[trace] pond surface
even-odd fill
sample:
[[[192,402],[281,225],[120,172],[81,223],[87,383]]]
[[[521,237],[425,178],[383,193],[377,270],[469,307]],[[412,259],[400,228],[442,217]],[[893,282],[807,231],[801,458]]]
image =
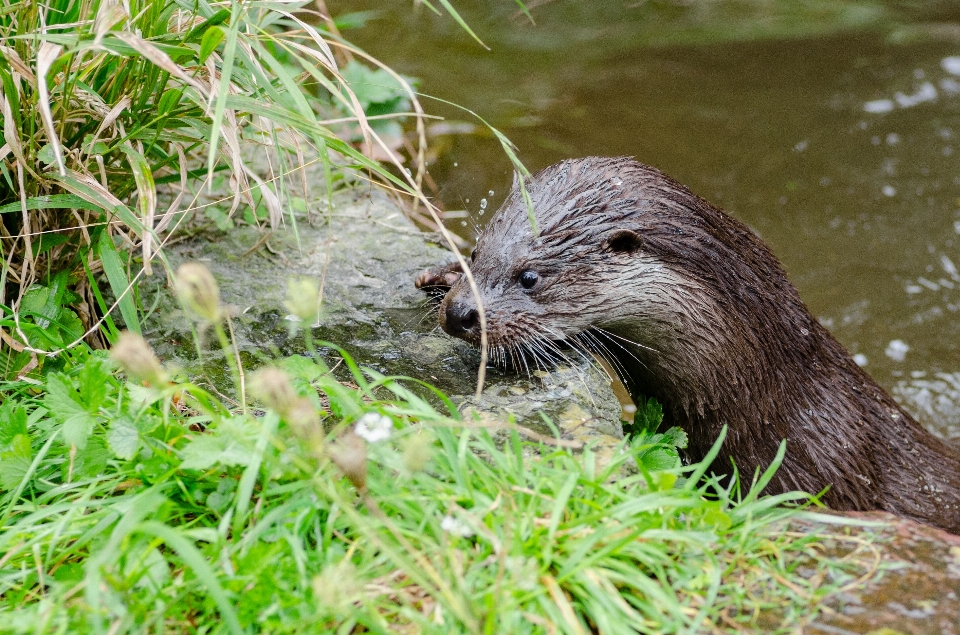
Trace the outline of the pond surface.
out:
[[[506,134],[518,147],[520,159],[533,171],[565,158],[589,155],[630,155],[662,169],[751,226],[772,246],[811,309],[878,379],[943,436],[960,436],[960,45],[960,5],[955,3],[775,2],[643,2],[635,0],[551,0],[527,2],[535,25],[511,1],[454,3],[490,50],[474,42],[450,17],[402,3],[383,10],[381,1],[354,0],[327,4],[337,14],[378,8],[365,27],[345,32],[346,37],[400,72],[420,78],[420,91],[466,106]],[[496,141],[481,128],[474,134],[443,135],[433,139],[439,154],[430,167],[446,210],[468,210],[469,218],[450,220],[450,225],[468,238],[499,205],[511,182],[509,163]],[[455,121],[478,123],[468,114],[425,99],[427,110]]]

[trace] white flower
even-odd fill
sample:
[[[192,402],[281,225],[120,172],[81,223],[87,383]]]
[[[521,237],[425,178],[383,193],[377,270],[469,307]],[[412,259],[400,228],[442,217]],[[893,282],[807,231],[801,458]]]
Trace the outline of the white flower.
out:
[[[453,516],[448,514],[441,520],[441,529],[448,533],[462,537],[468,537],[473,535],[473,530],[463,521],[458,519]]]
[[[373,443],[387,439],[391,437],[393,430],[393,423],[390,418],[382,414],[373,412],[365,413],[356,423],[354,430],[356,434],[368,442]]]

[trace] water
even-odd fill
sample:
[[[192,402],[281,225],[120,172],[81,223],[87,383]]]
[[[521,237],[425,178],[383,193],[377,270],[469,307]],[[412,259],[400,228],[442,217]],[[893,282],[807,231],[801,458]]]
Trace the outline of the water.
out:
[[[775,2],[646,2],[603,0],[528,3],[537,25],[531,25],[512,2],[464,2],[455,4],[491,50],[486,52],[449,18],[405,5],[381,11],[379,18],[345,36],[401,72],[421,78],[420,91],[461,104],[479,114],[513,140],[524,163],[533,171],[567,157],[590,155],[630,155],[662,169],[751,226],[773,247],[811,309],[885,387],[895,392],[939,434],[960,437],[960,116],[960,10],[955,3]],[[511,185],[510,165],[495,139],[480,126],[475,134],[440,135],[433,140],[439,154],[430,167],[446,210],[468,210],[470,220],[450,220],[450,228],[468,236],[492,215]],[[425,99],[427,110],[456,122],[478,123],[465,113]],[[381,5],[357,0],[329,6],[337,14]]]

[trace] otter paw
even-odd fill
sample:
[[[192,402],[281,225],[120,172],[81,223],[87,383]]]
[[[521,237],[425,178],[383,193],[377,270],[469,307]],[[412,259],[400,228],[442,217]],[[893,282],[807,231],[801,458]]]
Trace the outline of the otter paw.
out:
[[[426,270],[420,273],[415,280],[415,284],[416,288],[426,291],[431,292],[447,290],[457,283],[462,275],[458,262],[447,265]]]

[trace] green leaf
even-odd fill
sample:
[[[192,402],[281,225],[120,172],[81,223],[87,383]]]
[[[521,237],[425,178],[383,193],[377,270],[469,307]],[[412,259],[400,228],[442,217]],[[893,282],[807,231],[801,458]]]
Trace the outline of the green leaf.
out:
[[[157,110],[160,115],[165,115],[171,112],[180,102],[183,96],[184,91],[181,87],[177,89],[171,89],[164,92],[157,105]],[[173,177],[179,179],[180,174],[174,174]],[[159,180],[155,179],[156,184],[160,182]]]
[[[105,369],[104,361],[100,358],[91,356],[84,363],[79,375],[79,389],[81,398],[89,413],[96,413],[104,402],[110,385],[111,376]]]
[[[199,63],[204,64],[207,58],[216,48],[221,42],[225,35],[224,30],[218,26],[211,26],[203,35],[200,48]]]
[[[256,459],[254,448],[254,441],[250,436],[249,431],[236,424],[241,423],[234,420],[229,420],[223,422],[215,432],[196,436],[183,450],[180,469],[190,469],[205,470],[217,465],[226,466],[246,466]]]
[[[42,328],[48,328],[52,322],[57,321],[61,318],[62,306],[69,275],[68,271],[62,271],[49,280],[48,286],[32,285],[21,303],[21,310],[29,311],[35,314],[33,318],[35,323]]]
[[[128,398],[128,404],[135,409],[139,409],[157,402],[163,398],[163,393],[156,388],[143,386],[132,382],[127,382],[126,387]]]
[[[232,3],[229,30],[226,34],[226,39],[220,69],[219,85],[216,94],[217,98],[214,106],[208,144],[209,149],[208,153],[207,170],[209,178],[213,176],[215,166],[221,153],[220,142],[222,121],[223,123],[227,100],[233,76],[239,30],[239,18],[242,10],[240,3]]]
[[[16,436],[20,435],[28,435],[27,422],[27,414],[25,408],[21,405],[8,398],[0,407],[0,447],[5,447],[9,445]]]
[[[688,444],[688,437],[685,431],[675,425],[663,433],[663,442],[678,448],[686,448]]]
[[[628,426],[631,433],[643,433],[652,434],[656,433],[663,420],[663,412],[662,405],[654,398],[650,398],[644,401],[638,400],[637,408],[632,425]]]
[[[719,504],[714,504],[705,510],[702,516],[703,523],[714,526],[718,531],[725,531],[731,527],[732,523],[731,517],[721,508]]]
[[[73,479],[82,478],[90,478],[102,475],[112,454],[100,436],[91,436],[84,447],[78,449],[74,458],[73,471]],[[65,478],[69,464],[65,463],[61,468]]]
[[[329,369],[323,361],[318,358],[313,358],[301,355],[296,355],[280,360],[279,367],[287,371],[292,377],[308,382],[313,382],[329,372]]]
[[[72,309],[65,308],[60,311],[57,321],[58,328],[65,336],[65,343],[68,344],[82,338],[85,330],[81,320]]]
[[[383,10],[368,10],[364,11],[358,11],[339,15],[333,19],[338,30],[342,31],[361,28],[365,26],[370,21],[378,18],[383,14]]]
[[[638,459],[644,469],[649,472],[663,470],[673,468],[679,466],[679,459],[677,451],[661,447],[656,447],[639,454]]]
[[[119,308],[126,326],[130,330],[140,335],[141,329],[133,295],[129,289],[130,283],[112,240],[105,231],[101,236],[98,250],[104,271],[115,297],[119,299]]]
[[[96,155],[96,154],[103,155],[109,151],[109,146],[103,141],[99,141],[94,142],[95,137],[91,134],[86,134],[82,142],[82,146],[88,153]]]
[[[140,443],[139,432],[136,427],[130,421],[125,418],[118,418],[113,420],[107,435],[107,441],[115,456],[124,460],[130,460],[135,457],[139,449]]]
[[[93,211],[102,211],[101,207],[93,204],[73,194],[54,194],[31,197],[27,198],[25,202],[28,211],[53,209],[81,209]],[[22,213],[21,202],[17,202],[0,206],[0,214],[9,213]]]
[[[36,157],[43,165],[51,165],[55,163],[56,159],[53,148],[50,144],[44,144],[37,153]]]
[[[32,453],[29,436],[25,434],[18,434],[12,440],[9,451],[0,453],[0,485],[5,490],[13,490],[20,484],[30,468],[32,457]]]
[[[50,292],[50,288],[39,284],[33,284],[28,289],[24,296],[20,306],[21,311],[36,313],[41,313],[47,302]]]
[[[195,41],[205,34],[206,30],[214,26],[224,23],[230,16],[230,11],[226,9],[220,9],[205,21],[193,27],[184,40],[184,42],[191,42]]]
[[[72,385],[69,378],[62,374],[48,375],[47,386],[47,392],[42,401],[54,418],[62,424],[62,432],[64,440],[67,445],[76,445],[80,450],[84,448],[89,437],[93,430],[96,420],[79,402],[79,395]]]
[[[45,234],[40,237],[39,246],[37,247],[36,254],[40,255],[48,251],[54,247],[69,241],[69,236],[62,233],[56,233],[52,234]]]
[[[354,60],[346,65],[341,73],[345,81],[353,91],[361,105],[368,114],[383,114],[408,110],[409,104],[407,93],[392,75],[383,69],[372,69]],[[369,111],[370,107],[374,105],[389,105],[389,108],[382,108],[375,112]],[[410,84],[414,81],[410,78],[405,78]]]

